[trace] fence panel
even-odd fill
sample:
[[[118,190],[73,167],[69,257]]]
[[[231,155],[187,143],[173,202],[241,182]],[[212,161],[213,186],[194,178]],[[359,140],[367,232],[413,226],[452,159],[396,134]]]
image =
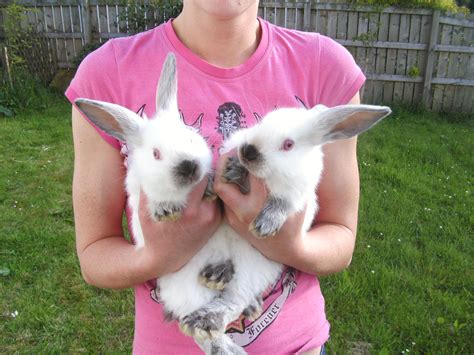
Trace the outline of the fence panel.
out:
[[[400,21],[400,14],[395,14],[390,14],[389,36],[388,41],[391,42],[397,42],[398,40]],[[385,74],[390,75],[395,75],[396,68],[397,64],[397,49],[393,48],[389,48],[387,51],[387,63],[386,70]],[[394,90],[395,82],[387,81],[384,86],[384,91],[383,102],[389,102],[393,101],[394,94]]]
[[[379,19],[379,25],[377,37],[377,41],[382,42],[388,41],[389,29],[389,21],[390,15],[381,13]],[[386,69],[387,55],[388,49],[384,48],[376,48],[376,54],[375,75],[381,75],[385,73]],[[384,93],[384,82],[375,80],[373,84],[373,95],[372,102],[382,102]]]
[[[457,89],[459,91],[457,95],[458,99],[455,105],[454,109],[464,112],[472,112],[474,109],[474,86],[458,86]],[[461,63],[459,67],[458,76],[460,78],[468,78],[472,80],[474,77],[474,53],[462,53]],[[465,28],[465,34],[463,42],[463,46],[469,46],[472,48],[474,45],[474,28]]]
[[[417,102],[423,102],[423,98],[424,82],[426,81],[426,77],[424,77],[427,65],[428,65],[428,55],[432,22],[433,16],[421,15],[421,25],[419,43],[427,46],[425,50],[419,50],[418,53],[416,68],[418,69],[418,77],[422,78],[423,82],[415,83],[415,89],[418,93],[417,98]]]
[[[421,16],[417,15],[410,15],[409,33],[408,42],[411,43],[419,43],[420,36],[421,22]],[[416,70],[417,66],[417,62],[418,50],[409,50],[407,54],[406,67],[404,75],[408,75],[411,78],[417,76]],[[407,103],[407,104],[411,104],[415,102],[419,102],[419,98],[415,90],[416,83],[411,82],[405,83],[403,95],[403,101]]]
[[[447,74],[448,61],[449,57],[449,52],[438,52],[437,57],[437,64],[435,72],[435,78],[446,78]],[[445,96],[444,98],[445,85],[434,85],[433,104],[432,108],[435,110],[441,110]],[[445,45],[449,45],[450,41],[452,26],[450,25],[442,24],[440,27],[440,35],[438,43]]]
[[[351,40],[355,40],[357,39],[355,34],[357,33],[359,20],[359,13],[356,11],[351,11],[349,12],[348,13],[348,22],[346,38],[348,41]],[[350,51],[354,58],[355,58],[356,53],[357,51],[357,47],[349,45],[346,44],[346,48]]]

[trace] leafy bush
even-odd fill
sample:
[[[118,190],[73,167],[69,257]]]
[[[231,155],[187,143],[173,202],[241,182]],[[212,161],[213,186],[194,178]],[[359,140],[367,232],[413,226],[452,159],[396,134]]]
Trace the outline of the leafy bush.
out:
[[[21,23],[25,21],[27,17],[26,14],[26,7],[13,3],[5,7],[5,18],[4,22],[5,39],[5,43],[9,50],[9,57],[10,65],[15,66],[20,66],[25,64],[25,60],[21,54],[21,50],[31,48],[32,44],[32,36],[29,35],[32,31],[32,27],[28,25],[26,26],[21,26]]]
[[[436,9],[458,13],[457,12],[469,13],[469,9],[466,7],[458,5],[455,0],[403,0],[399,1],[389,0],[353,0],[352,3],[359,5],[388,6],[392,6],[406,8],[429,8]]]
[[[0,117],[2,116],[11,117],[18,113],[33,110],[41,110],[47,107],[47,103],[51,101],[52,97],[60,95],[53,92],[49,89],[41,82],[27,71],[14,69],[12,72],[13,86],[6,82],[0,82]]]
[[[41,38],[33,29],[30,25],[24,25],[26,19],[26,8],[13,2],[5,8],[4,28],[5,34],[5,42],[1,44],[1,47],[5,46],[8,51],[9,74],[5,73],[3,81],[0,74],[0,116],[5,116],[10,117],[20,112],[27,110],[39,110],[46,107],[46,104],[54,94],[41,82],[40,77],[44,79],[39,72],[34,73],[35,65],[37,70],[41,68],[37,64],[40,63],[39,59],[34,59],[35,55],[38,56]]]
[[[127,32],[132,33],[137,33],[153,27],[167,21],[168,19],[176,17],[182,11],[182,0],[152,0],[146,4],[139,0],[124,0],[123,5],[127,7],[128,11],[121,12],[119,16],[119,21],[127,23]],[[153,12],[153,16],[150,16],[150,12]]]

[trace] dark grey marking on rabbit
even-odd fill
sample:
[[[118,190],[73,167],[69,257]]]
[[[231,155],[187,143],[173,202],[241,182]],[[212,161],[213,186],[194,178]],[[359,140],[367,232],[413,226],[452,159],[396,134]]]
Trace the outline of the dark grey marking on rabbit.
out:
[[[121,141],[125,141],[129,144],[133,145],[139,143],[136,133],[140,131],[140,126],[136,121],[128,119],[130,113],[134,114],[133,111],[118,105],[85,99],[77,99],[75,102],[76,106],[98,127],[105,132]]]
[[[291,211],[291,205],[285,200],[271,195],[266,202],[263,208],[251,224],[250,227],[250,231],[257,237],[262,239],[276,235],[286,220]]]
[[[252,321],[256,320],[262,313],[263,309],[263,298],[260,296],[255,299],[253,303],[251,303],[248,307],[243,310],[242,314],[247,320]]]
[[[264,158],[264,157],[259,151],[255,145],[251,144],[243,144],[239,150],[240,156],[244,163],[253,164],[261,164]]]
[[[180,322],[180,327],[183,332],[196,338],[206,337],[212,340],[216,338],[221,334],[224,334],[227,324],[239,317],[243,310],[241,299],[245,297],[242,293],[235,289],[225,288],[221,293],[210,302],[201,308],[184,317]]]
[[[248,194],[250,191],[250,186],[248,177],[250,172],[246,169],[240,162],[237,156],[232,156],[228,158],[226,163],[222,177],[225,182],[229,183],[233,183],[237,185],[239,189],[242,194]]]
[[[227,284],[231,281],[233,276],[235,272],[233,262],[229,259],[222,263],[216,264],[209,264],[200,272],[199,277],[199,282],[203,285],[211,289],[219,290],[223,290]]]
[[[199,167],[199,163],[194,160],[189,160],[185,159],[175,166],[173,172],[174,175],[178,184],[185,186],[194,183],[198,179],[200,174]]]
[[[180,326],[182,332],[190,336],[197,338],[203,338],[214,339],[225,330],[224,312],[215,312],[211,311],[205,307],[204,307],[182,318]]]
[[[181,217],[181,213],[184,206],[177,205],[172,202],[163,201],[158,203],[154,203],[150,202],[149,208],[151,212],[152,217],[159,221],[172,221],[176,220]]]
[[[157,107],[156,108],[157,112],[162,111],[166,111],[174,107],[177,107],[177,88],[176,59],[174,55],[168,54],[167,58],[163,65],[162,72],[158,84],[156,100]]]

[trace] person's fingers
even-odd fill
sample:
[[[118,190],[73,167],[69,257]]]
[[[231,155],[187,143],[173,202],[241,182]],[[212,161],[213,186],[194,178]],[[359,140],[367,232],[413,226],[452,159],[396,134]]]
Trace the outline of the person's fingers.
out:
[[[192,189],[187,198],[187,209],[198,209],[203,199],[205,189],[206,189],[208,181],[208,177],[206,177],[201,181]]]

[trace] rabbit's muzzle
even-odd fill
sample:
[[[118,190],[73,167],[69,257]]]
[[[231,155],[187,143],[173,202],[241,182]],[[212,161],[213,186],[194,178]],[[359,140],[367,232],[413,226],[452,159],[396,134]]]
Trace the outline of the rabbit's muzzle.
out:
[[[200,176],[200,167],[198,162],[194,160],[182,160],[174,169],[174,173],[177,182],[181,185],[186,185],[191,184],[198,181]]]
[[[240,158],[243,164],[251,164],[259,162],[262,158],[262,154],[260,153],[255,145],[251,144],[245,144],[240,147],[239,153],[240,157]]]

